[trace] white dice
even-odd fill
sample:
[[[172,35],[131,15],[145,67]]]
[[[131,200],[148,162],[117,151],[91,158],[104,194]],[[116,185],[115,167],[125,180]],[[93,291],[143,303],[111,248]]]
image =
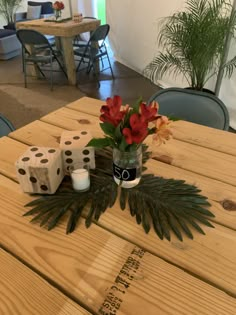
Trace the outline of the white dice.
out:
[[[55,193],[61,182],[64,176],[64,171],[62,157],[62,153],[60,149],[44,147],[32,146],[17,160],[15,164],[20,185],[24,192],[32,193],[51,194]]]
[[[81,130],[83,131],[64,131],[61,136],[60,144],[60,148],[62,151],[63,162],[65,171],[69,171],[69,167],[77,163],[80,163],[82,168],[84,164],[85,165],[89,165],[90,168],[95,169],[95,155],[93,147],[85,147],[92,138],[90,132]]]

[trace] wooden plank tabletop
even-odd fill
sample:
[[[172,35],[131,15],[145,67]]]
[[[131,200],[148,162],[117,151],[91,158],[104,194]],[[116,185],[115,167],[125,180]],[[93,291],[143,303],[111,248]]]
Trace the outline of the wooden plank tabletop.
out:
[[[81,23],[77,23],[72,20],[67,21],[59,23],[46,21],[46,19],[40,19],[20,22],[16,23],[17,29],[28,29],[37,31],[43,34],[52,35],[60,38],[61,47],[63,52],[63,57],[68,79],[68,83],[75,86],[77,81],[76,76],[76,67],[74,55],[73,44],[73,38],[78,35],[84,32],[92,32],[100,25],[101,21],[97,19],[93,19],[85,18]],[[34,66],[34,76],[37,72],[37,70]]]
[[[191,143],[218,151],[236,156],[235,135],[234,133],[227,133],[227,141],[225,141],[225,132],[221,130],[213,128],[202,126],[199,129],[199,125],[185,121],[180,120],[175,122],[172,125],[173,135],[174,139],[177,139],[182,141]],[[86,97],[84,97],[67,105],[66,107],[80,112],[89,114],[98,117],[100,114],[100,106],[106,103],[103,101]],[[87,106],[83,105],[87,103]]]
[[[81,221],[76,232],[70,235],[65,235],[65,223],[61,223],[57,228],[49,232],[36,225],[27,223],[27,219],[21,216],[24,210],[22,205],[31,200],[29,196],[22,193],[19,186],[5,177],[0,176],[0,238],[6,248],[53,282],[58,284],[75,299],[79,301],[82,305],[86,305],[99,315],[99,309],[103,309],[103,304],[109,297],[114,295],[120,305],[120,314],[141,315],[146,310],[152,315],[156,315],[158,310],[163,314],[209,314],[210,309],[216,314],[233,314],[236,306],[236,300],[218,289],[196,278],[184,271],[135,245],[96,225],[92,225],[89,230],[86,229],[83,221]],[[166,296],[168,303],[162,303]],[[224,272],[225,269],[223,265],[220,271]],[[128,277],[124,272],[129,272]]]
[[[54,315],[69,315],[73,314],[82,315],[89,315],[90,313],[81,307],[52,286],[45,280],[5,251],[0,248],[0,314],[9,315],[7,314],[43,315],[47,314]]]
[[[21,269],[21,263],[25,264],[26,272],[37,278],[48,279],[51,285],[50,290],[60,290],[79,306],[78,311],[86,310],[94,314],[138,315],[149,314],[235,314],[236,304],[236,253],[234,249],[236,245],[235,231],[236,227],[236,174],[235,170],[236,154],[234,145],[236,136],[226,132],[179,121],[173,123],[174,139],[157,149],[156,159],[150,159],[147,164],[149,172],[165,177],[182,179],[199,187],[209,199],[212,211],[216,217],[212,219],[215,229],[202,227],[207,235],[194,233],[194,240],[185,239],[180,243],[173,234],[171,242],[159,240],[152,230],[147,236],[130,216],[128,211],[121,211],[117,202],[113,208],[106,211],[97,224],[86,229],[82,218],[75,232],[69,235],[65,234],[66,218],[51,232],[30,223],[28,218],[22,217],[25,210],[24,206],[32,197],[22,192],[18,184],[14,166],[15,161],[26,149],[30,145],[37,145],[58,147],[62,130],[91,130],[94,136],[102,136],[99,124],[99,111],[102,101],[86,98],[82,98],[14,132],[0,140],[0,245],[10,253],[6,255],[6,259],[13,260]],[[22,301],[19,293],[17,301]],[[35,298],[32,294],[32,304]]]
[[[52,35],[62,37],[72,37],[84,32],[89,32],[95,30],[100,24],[100,20],[96,19],[91,19],[87,18],[82,21],[83,22],[78,23],[71,20],[59,23],[54,22],[50,22],[44,21],[47,19],[41,19],[26,21],[17,22],[16,25],[17,29],[33,29],[47,35]]]

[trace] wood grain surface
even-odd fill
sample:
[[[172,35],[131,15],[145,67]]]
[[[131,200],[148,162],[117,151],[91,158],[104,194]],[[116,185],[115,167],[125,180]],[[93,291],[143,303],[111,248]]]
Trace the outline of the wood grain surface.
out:
[[[62,288],[82,304],[87,306],[97,314],[105,314],[107,304],[113,310],[117,307],[117,314],[143,315],[146,309],[149,315],[164,314],[217,314],[234,315],[236,306],[236,300],[218,289],[194,277],[137,246],[96,225],[87,230],[82,219],[76,232],[70,235],[64,235],[65,226],[63,222],[54,230],[49,232],[36,225],[29,224],[26,218],[21,216],[24,211],[23,206],[31,198],[25,194],[21,193],[17,184],[0,175],[0,213],[1,217],[0,228],[0,238],[5,247],[30,265]],[[112,307],[111,297],[115,302]],[[198,256],[204,257],[201,251]],[[206,241],[203,237],[202,242]]]
[[[0,314],[5,315],[13,315],[17,314],[28,315],[72,315],[87,315],[91,314],[56,289],[30,269],[0,248]]]
[[[152,139],[150,136],[146,141],[153,153],[153,157],[165,163],[211,178],[236,186],[236,157],[232,155],[210,149],[190,143],[174,139],[172,139],[164,145],[158,146],[153,145]],[[41,120],[50,124],[56,125],[66,129],[73,130],[80,129],[83,125],[83,128],[91,131],[94,137],[102,136],[102,132],[99,125],[99,121],[96,116],[92,116],[83,112],[76,112],[64,108],[43,117]],[[225,133],[225,142],[227,142],[226,137],[227,133]],[[210,159],[212,163],[208,163]]]
[[[236,202],[236,187],[213,179],[184,170],[181,170],[181,178],[190,184],[194,184],[202,190],[202,194],[208,197],[212,206],[210,210],[215,214],[215,218],[212,218],[212,220],[225,226],[236,230],[236,210],[235,206]],[[13,180],[18,181],[14,164],[18,158],[27,148],[27,146],[7,137],[0,139],[0,148],[1,152],[0,159],[0,171],[5,175]],[[174,167],[165,163],[159,162],[161,161],[150,160],[147,165],[150,173],[151,172],[162,177],[180,179],[180,171],[178,167]],[[60,145],[58,143],[54,137],[55,147]],[[9,155],[9,148],[13,148],[10,151]],[[37,142],[31,143],[36,144]]]
[[[38,20],[25,21],[17,22],[16,24],[16,28],[19,29],[32,29],[40,32],[47,35],[52,35],[62,37],[72,37],[85,32],[89,32],[96,29],[100,24],[100,20],[94,19],[85,19],[80,23],[75,23],[73,20],[60,23],[52,22],[48,22],[44,20],[46,19],[36,19]]]
[[[14,180],[17,180],[17,175],[15,169],[15,162],[19,157],[21,155],[28,149],[28,146],[20,142],[13,140],[8,137],[4,137],[0,138],[0,148],[1,146],[0,153],[0,173],[6,176],[8,176]]]
[[[200,125],[200,129],[198,124],[191,123],[186,121],[180,120],[181,121],[176,121],[171,124],[171,127],[173,131],[173,138],[186,142],[194,144],[218,151],[236,156],[236,148],[235,143],[236,135],[233,133],[227,133],[224,131],[217,129],[204,126]],[[92,98],[84,97],[67,105],[66,107],[80,112],[87,113],[96,117],[100,116],[100,107],[105,104],[105,101],[98,100]],[[226,133],[227,135],[227,142],[226,139]]]
[[[71,297],[93,313],[100,315],[114,314],[118,315],[197,314],[217,314],[234,315],[236,307],[236,253],[233,249],[236,245],[235,231],[236,227],[236,163],[235,135],[226,132],[181,121],[172,123],[174,138],[165,145],[155,148],[153,158],[147,162],[149,172],[168,178],[184,179],[189,183],[198,186],[211,203],[210,210],[217,216],[212,219],[216,228],[202,227],[206,236],[194,232],[194,240],[185,239],[180,243],[173,234],[171,242],[159,240],[152,230],[147,236],[140,226],[136,224],[128,211],[121,211],[118,202],[101,217],[98,224],[86,229],[82,218],[74,234],[65,235],[66,218],[51,232],[29,223],[29,218],[21,216],[26,210],[23,205],[33,198],[22,192],[17,182],[14,165],[15,160],[31,145],[58,147],[62,130],[88,130],[96,137],[102,136],[98,118],[100,106],[105,102],[84,97],[10,134],[10,138],[6,137],[0,139],[0,237],[0,244],[33,269],[32,273],[42,274],[47,279],[56,284]],[[146,142],[151,145],[151,138]],[[16,260],[20,267],[22,262]],[[19,302],[23,298],[19,295]]]
[[[80,23],[76,23],[73,21],[67,21],[62,23],[50,22],[45,21],[45,19],[39,19],[33,20],[20,22],[16,23],[17,29],[28,29],[37,31],[43,34],[53,35],[60,38],[61,43],[60,44],[63,50],[63,56],[66,72],[67,70],[68,83],[71,85],[76,85],[76,68],[74,55],[73,48],[73,38],[81,33],[94,31],[100,24],[101,21],[96,19],[85,19]],[[37,75],[35,76],[40,77],[37,67],[34,66],[32,70],[32,75]]]

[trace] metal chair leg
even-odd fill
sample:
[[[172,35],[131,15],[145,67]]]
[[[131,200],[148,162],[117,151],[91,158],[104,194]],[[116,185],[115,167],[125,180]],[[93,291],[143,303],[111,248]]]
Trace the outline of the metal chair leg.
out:
[[[114,79],[113,69],[112,68],[110,60],[108,55],[107,53],[107,57],[110,69],[111,69],[112,78]]]
[[[98,90],[100,87],[100,83],[99,79],[98,74],[96,71],[96,60],[93,60],[92,63],[93,73],[96,79],[98,86]]]
[[[27,70],[25,58],[25,54],[23,51],[23,60],[22,58],[23,63],[24,75],[24,85],[26,89],[27,87]]]
[[[50,54],[50,58],[51,56],[50,61],[50,79],[51,87],[51,91],[53,91],[53,61],[52,54]]]

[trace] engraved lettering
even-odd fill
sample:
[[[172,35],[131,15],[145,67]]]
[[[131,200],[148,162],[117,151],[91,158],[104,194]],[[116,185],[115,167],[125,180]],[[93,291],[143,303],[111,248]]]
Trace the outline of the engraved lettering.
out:
[[[128,288],[130,285],[130,283],[126,281],[126,280],[119,276],[117,276],[115,280],[115,282],[122,285],[126,288]]]

